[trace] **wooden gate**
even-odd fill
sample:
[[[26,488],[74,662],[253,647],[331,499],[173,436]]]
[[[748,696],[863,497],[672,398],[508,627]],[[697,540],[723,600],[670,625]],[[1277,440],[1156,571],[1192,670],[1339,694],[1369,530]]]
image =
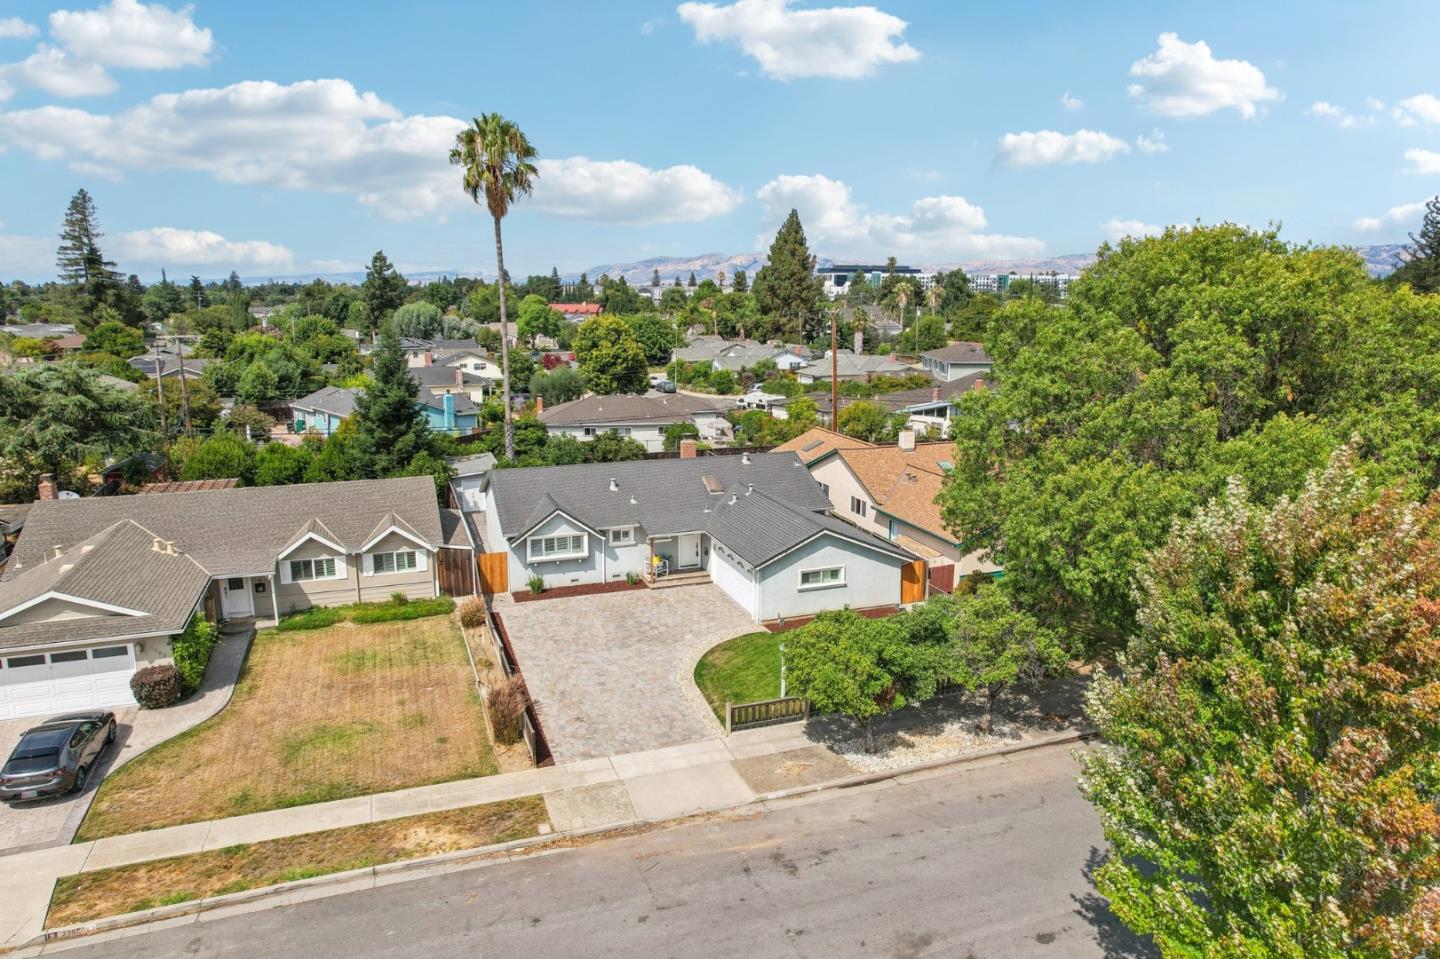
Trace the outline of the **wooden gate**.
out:
[[[917,560],[903,566],[901,570],[901,603],[906,604],[920,602],[925,598],[925,560]]]
[[[441,548],[436,555],[436,564],[437,576],[441,592],[445,595],[456,597],[469,596],[475,592],[476,578],[472,558],[474,554],[468,549]]]
[[[508,553],[502,552],[478,554],[477,559],[482,592],[489,595],[508,591]]]

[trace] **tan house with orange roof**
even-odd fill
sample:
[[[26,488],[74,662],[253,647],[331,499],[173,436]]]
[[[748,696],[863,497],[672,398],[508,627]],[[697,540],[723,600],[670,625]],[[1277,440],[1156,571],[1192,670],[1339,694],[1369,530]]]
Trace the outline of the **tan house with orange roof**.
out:
[[[781,452],[794,452],[802,460],[830,499],[834,515],[889,540],[923,558],[931,567],[954,565],[957,578],[976,572],[997,572],[1000,567],[982,559],[979,550],[966,550],[965,543],[945,528],[937,500],[947,472],[953,468],[954,444],[946,442],[915,443],[913,431],[902,431],[898,445],[880,446],[817,427],[777,448]]]

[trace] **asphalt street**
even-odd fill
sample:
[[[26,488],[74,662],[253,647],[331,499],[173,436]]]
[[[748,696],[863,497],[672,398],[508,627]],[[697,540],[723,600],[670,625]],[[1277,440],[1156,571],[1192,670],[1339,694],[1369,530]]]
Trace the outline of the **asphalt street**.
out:
[[[1117,924],[1088,879],[1103,844],[1097,817],[1073,784],[1076,766],[1067,750],[1050,748],[991,765],[961,767],[909,782],[856,789],[783,804],[742,817],[702,820],[502,864],[179,926],[63,951],[68,957],[305,957],[309,959],[391,957],[707,957],[923,957],[1149,957],[1155,954]]]

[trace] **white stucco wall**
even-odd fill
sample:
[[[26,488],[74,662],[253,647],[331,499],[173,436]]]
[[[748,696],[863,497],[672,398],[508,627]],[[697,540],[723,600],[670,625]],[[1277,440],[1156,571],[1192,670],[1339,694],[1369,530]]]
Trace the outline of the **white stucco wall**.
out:
[[[904,561],[827,533],[760,569],[759,585],[759,618],[763,621],[784,617],[802,616],[845,607],[862,608],[896,604],[900,601],[900,569]],[[801,589],[799,583],[801,570],[833,566],[844,566],[844,584],[820,588]]]
[[[717,542],[712,544],[709,569],[713,582],[747,612],[758,621],[757,584],[751,568],[721,544]]]

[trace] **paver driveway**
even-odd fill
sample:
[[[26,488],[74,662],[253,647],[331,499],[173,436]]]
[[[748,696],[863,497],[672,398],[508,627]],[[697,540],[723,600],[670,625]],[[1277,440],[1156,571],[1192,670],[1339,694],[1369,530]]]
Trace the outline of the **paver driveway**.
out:
[[[724,733],[693,683],[693,668],[703,653],[718,643],[757,628],[749,615],[712,583],[664,589],[643,590],[517,603],[497,597],[497,605],[557,763],[648,749],[717,737]]]

